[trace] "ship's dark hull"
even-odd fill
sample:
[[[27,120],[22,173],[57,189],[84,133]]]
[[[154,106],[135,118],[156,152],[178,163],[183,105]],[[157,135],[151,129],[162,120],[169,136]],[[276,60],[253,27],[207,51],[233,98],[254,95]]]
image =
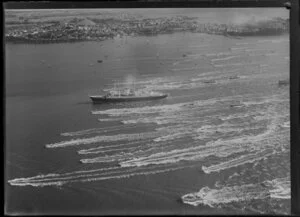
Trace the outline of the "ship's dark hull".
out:
[[[113,97],[95,96],[90,96],[90,97],[94,104],[95,103],[111,103],[124,102],[141,101],[155,100],[160,99],[166,98],[168,96],[167,94],[163,94],[163,95],[152,96],[140,97]]]

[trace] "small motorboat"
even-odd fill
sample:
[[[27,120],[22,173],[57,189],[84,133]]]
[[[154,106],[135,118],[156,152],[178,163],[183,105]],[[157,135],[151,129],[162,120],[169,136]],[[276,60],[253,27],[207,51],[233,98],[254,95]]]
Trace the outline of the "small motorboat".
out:
[[[229,76],[228,80],[229,79],[232,80],[234,79],[238,79],[240,77],[236,75],[232,75],[234,76]]]
[[[216,81],[214,80],[204,80],[201,82],[209,84],[214,83],[216,83]]]
[[[230,104],[230,108],[240,108],[245,106],[245,105],[239,102],[235,102],[237,103]]]

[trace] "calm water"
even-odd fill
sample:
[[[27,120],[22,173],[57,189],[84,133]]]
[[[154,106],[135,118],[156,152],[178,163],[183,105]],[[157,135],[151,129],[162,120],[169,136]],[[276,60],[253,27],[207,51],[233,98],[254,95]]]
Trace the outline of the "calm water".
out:
[[[164,214],[289,213],[290,206],[289,123],[289,86],[278,87],[277,82],[289,78],[289,36],[271,37],[258,37],[238,39],[192,33],[177,33],[150,37],[126,37],[108,41],[43,45],[6,45],[6,211],[14,213],[59,214],[132,214],[155,213]],[[112,87],[114,82],[124,83],[134,81],[137,88],[155,90],[171,94],[168,98],[156,101],[133,103],[94,105],[90,103],[88,95],[97,94]],[[104,63],[96,63],[101,58]]]

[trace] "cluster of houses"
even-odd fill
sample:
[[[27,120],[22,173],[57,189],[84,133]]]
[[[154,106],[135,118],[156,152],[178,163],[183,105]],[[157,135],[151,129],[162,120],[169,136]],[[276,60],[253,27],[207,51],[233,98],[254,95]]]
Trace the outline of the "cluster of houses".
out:
[[[75,18],[68,21],[56,22],[48,24],[39,23],[29,26],[25,25],[18,28],[13,28],[6,31],[5,38],[7,41],[24,42],[60,42],[71,41],[102,40],[118,36],[127,35],[152,35],[166,33],[170,33],[178,31],[186,31],[215,34],[242,36],[255,35],[268,35],[281,34],[288,31],[288,21],[279,18],[261,23],[244,25],[224,24],[205,24],[197,22],[196,19],[187,17],[177,16],[178,17],[166,18],[132,20],[117,20],[111,19],[107,20],[87,19],[88,18],[80,19]]]
[[[80,21],[76,23],[72,22],[60,22],[49,24],[38,24],[34,25],[30,28],[25,27],[23,28],[16,28],[9,31],[5,34],[5,38],[7,41],[36,42],[51,42],[74,41],[94,39],[103,40],[108,37],[112,37],[112,35],[107,29],[103,29],[97,28],[95,23],[89,20],[85,19]]]

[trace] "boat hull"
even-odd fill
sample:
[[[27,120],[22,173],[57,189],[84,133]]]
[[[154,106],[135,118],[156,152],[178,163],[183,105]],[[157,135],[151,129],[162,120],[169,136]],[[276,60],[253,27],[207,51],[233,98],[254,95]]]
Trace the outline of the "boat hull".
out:
[[[137,97],[113,97],[95,96],[90,96],[90,98],[93,102],[94,103],[109,103],[126,102],[139,101],[143,101],[156,100],[165,98],[169,95],[168,94],[164,94],[162,95],[153,96]]]

